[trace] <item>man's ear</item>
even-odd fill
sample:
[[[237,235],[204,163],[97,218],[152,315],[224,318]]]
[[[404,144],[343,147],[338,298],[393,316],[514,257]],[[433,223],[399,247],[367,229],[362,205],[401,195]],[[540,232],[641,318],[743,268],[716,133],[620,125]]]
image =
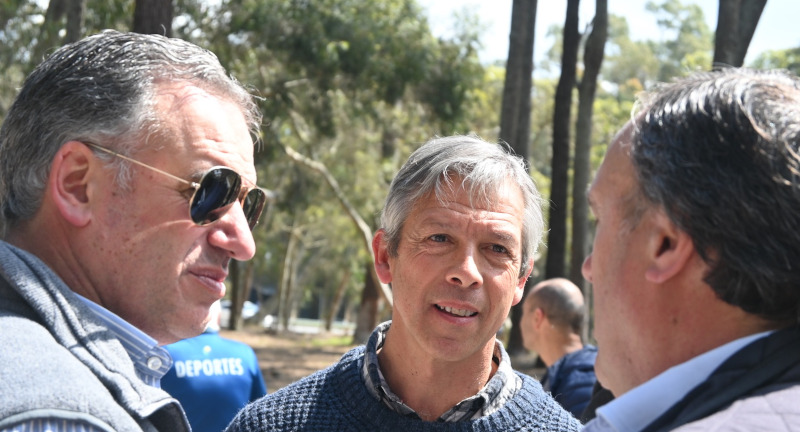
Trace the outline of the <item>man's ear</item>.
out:
[[[545,321],[546,316],[541,308],[538,307],[537,306],[533,312],[533,318],[534,326],[537,330],[542,328],[543,325]]]
[[[648,250],[650,264],[645,272],[645,277],[648,281],[656,283],[663,283],[683,270],[690,258],[695,252],[694,244],[690,236],[674,224],[663,211],[657,211],[652,214],[653,229],[649,239]]]
[[[375,234],[372,241],[372,247],[374,255],[374,259],[376,272],[381,282],[387,284],[391,283],[392,279],[387,240],[386,239],[386,233],[384,229],[379,229]]]
[[[534,262],[533,258],[530,258],[528,264],[526,274],[519,278],[518,282],[515,288],[514,296],[512,306],[518,304],[521,300],[523,296],[526,283],[529,277],[532,272],[534,266]]]
[[[51,165],[50,174],[48,180],[48,193],[54,205],[62,217],[72,225],[82,227],[89,223],[91,219],[90,190],[90,176],[92,164],[97,161],[88,147],[81,142],[71,141],[63,145],[56,154]]]

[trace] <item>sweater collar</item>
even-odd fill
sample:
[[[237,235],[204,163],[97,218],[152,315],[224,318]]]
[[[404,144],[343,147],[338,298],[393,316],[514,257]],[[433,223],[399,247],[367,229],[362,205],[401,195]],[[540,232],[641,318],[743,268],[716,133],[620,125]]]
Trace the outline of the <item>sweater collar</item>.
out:
[[[465,399],[457,404],[439,417],[436,421],[445,422],[455,422],[474,419],[489,415],[501,409],[506,402],[511,399],[522,386],[522,381],[514,372],[511,365],[510,359],[501,342],[496,339],[494,356],[499,360],[497,371],[489,381],[477,394]],[[379,325],[372,333],[367,343],[363,363],[360,368],[362,377],[370,395],[381,402],[392,410],[407,417],[419,419],[419,415],[392,392],[379,366],[377,353],[385,342],[386,335],[391,325],[391,320]]]

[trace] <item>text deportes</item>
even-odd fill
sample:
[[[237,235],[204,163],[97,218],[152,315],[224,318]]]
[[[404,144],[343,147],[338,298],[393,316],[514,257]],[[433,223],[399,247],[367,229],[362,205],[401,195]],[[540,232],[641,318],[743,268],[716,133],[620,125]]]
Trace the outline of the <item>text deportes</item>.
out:
[[[241,358],[220,358],[218,359],[190,360],[182,361],[175,361],[174,365],[176,376],[179,378],[202,376],[244,375],[244,371]]]

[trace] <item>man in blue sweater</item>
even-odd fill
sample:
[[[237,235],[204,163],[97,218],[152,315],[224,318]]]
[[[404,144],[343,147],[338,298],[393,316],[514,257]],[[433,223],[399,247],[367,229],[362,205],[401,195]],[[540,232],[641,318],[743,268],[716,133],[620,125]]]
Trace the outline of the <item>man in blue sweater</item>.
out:
[[[336,364],[280,390],[246,407],[229,426],[229,432],[274,430],[281,431],[558,431],[577,430],[579,423],[544,392],[536,379],[513,372],[508,355],[495,336],[513,305],[520,301],[543,229],[540,197],[522,160],[500,146],[462,135],[430,140],[411,155],[393,181],[381,216],[381,227],[373,238],[375,269],[382,282],[391,284],[393,299],[393,320],[379,325],[366,345],[350,351]]]
[[[544,389],[550,392],[557,401],[577,418],[581,418],[582,413],[592,396],[592,389],[596,381],[594,370],[594,364],[597,353],[596,347],[583,344],[582,337],[586,313],[583,295],[578,287],[567,278],[555,278],[540,282],[534,286],[525,298],[522,317],[520,324],[525,347],[537,353],[548,369],[541,380]]]

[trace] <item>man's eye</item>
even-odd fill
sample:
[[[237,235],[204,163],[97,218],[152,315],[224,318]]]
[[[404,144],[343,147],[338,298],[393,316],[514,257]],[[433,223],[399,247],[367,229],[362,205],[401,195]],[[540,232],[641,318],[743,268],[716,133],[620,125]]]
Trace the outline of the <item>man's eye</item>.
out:
[[[435,234],[429,237],[430,239],[431,240],[435,242],[443,242],[447,239],[445,235],[441,234]]]
[[[494,244],[492,247],[493,252],[504,254],[508,252],[508,249],[502,245]]]

